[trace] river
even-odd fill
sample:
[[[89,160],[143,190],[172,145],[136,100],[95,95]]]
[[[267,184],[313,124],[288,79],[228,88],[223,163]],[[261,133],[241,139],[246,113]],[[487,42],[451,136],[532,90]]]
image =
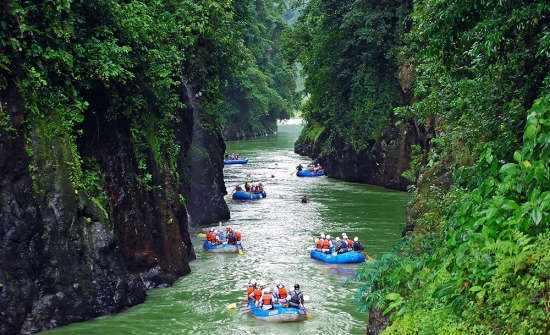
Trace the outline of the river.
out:
[[[237,183],[242,184],[249,172],[253,181],[264,183],[268,198],[253,202],[235,202],[228,200],[232,219],[222,225],[229,225],[242,232],[245,255],[204,253],[197,230],[192,236],[197,258],[191,263],[192,273],[178,280],[171,288],[152,290],[143,304],[134,307],[125,312],[63,327],[46,333],[51,334],[239,334],[364,334],[366,314],[358,312],[353,302],[356,289],[354,284],[343,286],[343,282],[353,274],[353,266],[329,266],[310,259],[308,250],[313,244],[312,237],[323,233],[337,236],[346,231],[349,237],[358,236],[371,256],[376,257],[389,250],[399,238],[404,225],[407,194],[378,187],[341,181],[325,177],[313,178],[299,178],[295,176],[295,166],[309,161],[293,152],[293,144],[300,132],[301,125],[281,125],[277,135],[246,141],[232,141],[227,143],[227,152],[236,152],[251,159],[245,166],[228,166],[223,170],[229,193]],[[306,305],[313,318],[302,323],[272,324],[256,320],[249,315],[226,309],[227,305],[243,298],[246,284],[250,277],[270,283],[278,279],[290,286],[298,282],[310,300]],[[309,204],[301,204],[300,197],[305,194],[310,198]]]

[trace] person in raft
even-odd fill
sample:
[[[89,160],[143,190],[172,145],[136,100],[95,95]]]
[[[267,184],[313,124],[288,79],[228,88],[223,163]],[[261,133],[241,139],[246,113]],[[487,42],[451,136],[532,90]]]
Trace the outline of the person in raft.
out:
[[[355,236],[354,239],[354,241],[352,245],[353,251],[360,251],[364,250],[364,248],[360,242],[357,236]]]
[[[276,296],[277,302],[284,305],[285,304],[287,303],[288,294],[287,290],[285,286],[280,280],[276,280],[275,282]]]
[[[291,307],[300,308],[300,309],[304,308],[304,298],[302,292],[300,291],[300,287],[299,283],[294,285],[294,290],[290,292],[290,299],[287,304]]]
[[[322,252],[325,236],[322,232],[317,240],[317,237],[315,240],[315,249],[320,252]]]
[[[248,283],[247,290],[247,295],[246,295],[249,302],[253,302],[255,301],[254,292],[256,290],[257,286],[257,281],[254,279],[250,279]]]
[[[274,296],[272,292],[275,291],[271,288],[265,288],[262,290],[262,294],[260,298],[259,302],[256,303],[256,306],[262,308],[262,310],[268,310],[273,308],[274,300],[275,300]]]
[[[251,185],[247,182],[249,181],[245,182],[245,185],[244,185],[246,192],[250,192],[251,188]]]
[[[308,201],[308,199],[306,195],[304,195],[301,199],[301,203],[307,203]]]
[[[260,304],[260,300],[262,296],[263,292],[263,288],[264,289],[266,285],[265,282],[261,282],[254,286],[254,290],[247,296],[253,300],[254,301],[256,306],[258,307]]]
[[[296,168],[297,171],[302,171],[303,169],[303,167],[300,163]]]
[[[234,192],[242,191],[243,190],[241,186],[239,185],[238,184],[235,188]]]
[[[339,254],[344,253],[348,251],[348,245],[346,241],[342,239],[341,241],[338,236],[336,239],[335,253],[336,252]]]
[[[333,248],[333,243],[332,243],[330,235],[327,234],[324,240],[323,239],[323,243],[322,250],[321,251],[325,253],[331,253],[331,249]]]

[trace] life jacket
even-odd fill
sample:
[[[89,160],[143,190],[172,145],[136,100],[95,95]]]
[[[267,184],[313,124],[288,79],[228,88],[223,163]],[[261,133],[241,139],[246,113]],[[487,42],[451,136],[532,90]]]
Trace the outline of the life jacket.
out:
[[[256,301],[259,301],[261,297],[262,293],[263,292],[259,289],[256,289],[252,292],[254,292],[254,297]]]
[[[273,298],[271,293],[264,293],[263,298],[263,305],[270,305],[272,304],[272,300]]]
[[[287,292],[286,287],[280,287],[279,286],[278,291],[279,298],[284,299],[286,299],[287,295]]]
[[[347,241],[348,248],[352,248],[353,244],[353,241],[349,239]]]
[[[323,239],[319,239],[317,242],[316,248],[317,247],[318,249],[322,249],[323,247],[323,241],[324,241]]]
[[[208,232],[207,235],[207,240],[211,242],[211,243],[215,243],[216,241],[216,235],[214,233],[210,232]]]
[[[309,170],[310,172],[314,172],[315,170],[315,168],[314,167],[310,167]]]
[[[250,297],[250,294],[254,292],[254,287],[252,286],[248,286],[247,291],[247,297]]]
[[[241,233],[240,232],[236,232],[236,237],[237,241],[241,241]]]
[[[326,240],[323,240],[323,249],[329,249],[330,247],[330,241],[328,239],[324,239]]]

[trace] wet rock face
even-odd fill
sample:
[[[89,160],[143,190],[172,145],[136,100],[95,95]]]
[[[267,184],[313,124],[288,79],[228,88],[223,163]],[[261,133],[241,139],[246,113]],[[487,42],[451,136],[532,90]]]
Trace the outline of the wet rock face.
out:
[[[192,133],[187,135],[187,141],[191,141],[185,153],[180,174],[188,177],[183,186],[183,193],[187,199],[186,206],[189,214],[191,226],[197,226],[206,225],[231,218],[228,207],[223,195],[227,194],[223,177],[223,157],[225,150],[225,143],[217,126],[212,126],[206,129],[203,125],[206,121],[202,116],[201,101],[196,99],[191,84],[185,84],[185,93],[182,100],[190,110],[183,122],[188,125],[192,123]],[[185,142],[185,134],[179,132],[176,137],[179,142]]]
[[[106,229],[97,214],[97,209],[84,195],[76,193],[68,179],[66,155],[69,150],[64,141],[49,142],[40,132],[41,126],[37,124],[31,136],[30,145],[34,154],[31,158],[27,155],[23,103],[14,89],[3,92],[2,101],[7,101],[12,130],[0,129],[0,307],[0,334],[30,333],[120,310],[128,306],[141,302],[145,299],[145,287],[141,279],[128,273],[118,242],[114,234]],[[31,178],[29,171],[30,164],[41,173]]]
[[[418,127],[411,121],[397,126],[389,126],[375,143],[366,149],[357,152],[352,148],[346,145],[341,137],[333,141],[332,149],[329,153],[322,152],[322,147],[327,138],[323,135],[314,143],[299,140],[295,144],[295,152],[309,156],[323,165],[328,176],[350,181],[372,184],[398,190],[405,190],[410,182],[400,175],[408,169],[411,158],[411,145],[417,144],[424,148],[428,146],[430,135],[422,127]]]

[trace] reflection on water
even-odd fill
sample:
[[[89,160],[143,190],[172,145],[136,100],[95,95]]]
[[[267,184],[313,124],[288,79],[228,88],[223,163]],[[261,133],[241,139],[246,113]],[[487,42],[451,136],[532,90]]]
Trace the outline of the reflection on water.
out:
[[[369,254],[375,257],[389,250],[400,236],[404,221],[407,194],[372,186],[344,182],[326,177],[314,178],[299,178],[295,176],[295,166],[310,160],[293,153],[293,143],[299,134],[302,125],[280,125],[278,135],[247,141],[227,142],[227,151],[251,158],[247,165],[226,166],[224,172],[229,194],[236,184],[243,184],[249,174],[252,182],[262,182],[265,186],[268,198],[252,202],[228,202],[232,219],[221,224],[229,225],[242,232],[245,255],[204,253],[196,233],[192,237],[198,259],[191,264],[192,274],[182,278],[170,288],[151,291],[146,302],[123,313],[61,328],[52,332],[61,334],[281,334],[365,334],[365,314],[358,312],[353,304],[355,285],[343,286],[343,282],[353,275],[354,265],[329,265],[309,259],[309,250],[313,245],[313,239],[321,233],[338,236],[345,231],[350,237],[358,236]],[[313,316],[312,320],[300,323],[278,324],[265,323],[237,311],[227,311],[226,306],[243,298],[246,283],[251,278],[271,283],[278,279],[290,286],[299,282],[302,289],[311,299],[306,305]],[[310,201],[303,205],[299,199],[306,193]]]

